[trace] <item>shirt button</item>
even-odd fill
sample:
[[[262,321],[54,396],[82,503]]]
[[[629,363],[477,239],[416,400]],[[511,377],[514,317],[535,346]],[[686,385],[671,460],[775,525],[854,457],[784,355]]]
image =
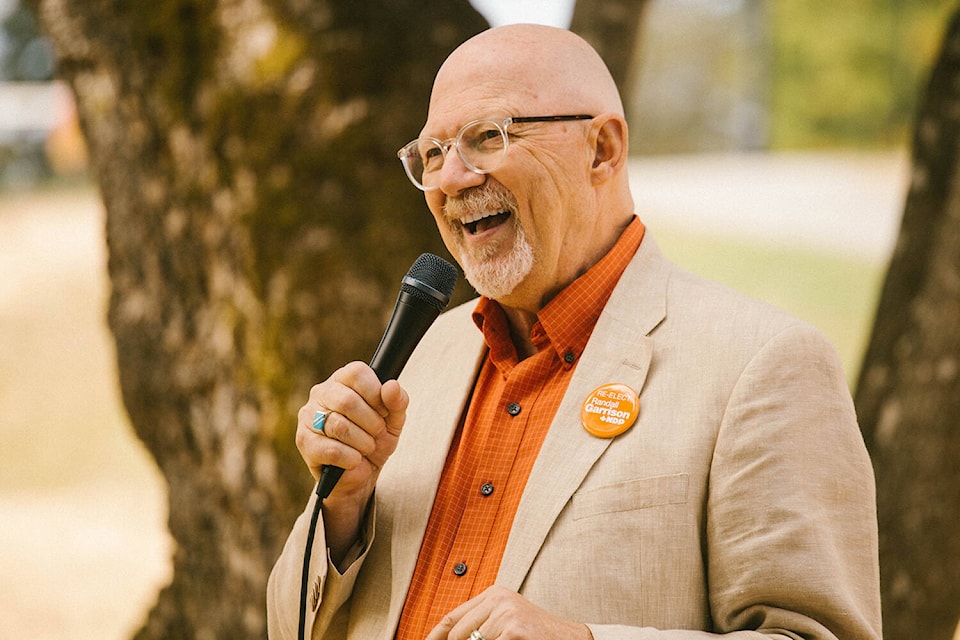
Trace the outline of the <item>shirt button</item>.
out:
[[[512,416],[517,416],[521,411],[521,405],[517,403],[510,403],[507,407],[507,412]]]
[[[486,497],[491,495],[494,491],[494,484],[487,482],[482,485],[480,489],[481,494]]]
[[[458,576],[463,576],[467,571],[467,565],[461,562],[455,565],[453,569],[454,574]]]
[[[568,364],[573,364],[576,359],[576,354],[572,351],[567,351],[563,357],[564,361]]]

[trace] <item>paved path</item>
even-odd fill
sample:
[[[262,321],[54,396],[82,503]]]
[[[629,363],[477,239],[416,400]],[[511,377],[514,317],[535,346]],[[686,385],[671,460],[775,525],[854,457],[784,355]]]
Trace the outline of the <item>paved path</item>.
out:
[[[165,487],[145,450],[134,437],[120,405],[113,345],[105,323],[107,288],[102,206],[93,188],[80,188],[0,194],[0,595],[0,639],[49,640],[121,640],[137,629],[161,586],[169,579],[171,546],[165,527]]]

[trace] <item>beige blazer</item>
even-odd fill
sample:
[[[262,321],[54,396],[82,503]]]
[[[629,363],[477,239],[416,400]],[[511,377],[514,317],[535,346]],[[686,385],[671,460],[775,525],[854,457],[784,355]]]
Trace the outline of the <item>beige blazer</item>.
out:
[[[836,352],[817,330],[779,311],[678,269],[661,255],[648,233],[600,317],[540,452],[515,519],[497,581],[558,616],[588,623],[596,639],[693,640],[743,630],[736,638],[880,639],[881,633],[874,479]],[[400,378],[412,399],[398,449],[383,470],[377,489],[375,515],[368,526],[369,550],[341,576],[326,560],[321,524],[309,576],[319,607],[310,607],[308,622],[316,638],[393,639],[445,459],[484,354],[484,343],[470,318],[473,302],[442,315],[418,348]],[[269,581],[268,613],[270,637],[295,639],[303,549],[310,506],[297,523]],[[612,440],[591,436],[579,424],[580,405],[594,388],[610,382],[626,383],[640,393],[640,416],[630,430]]]

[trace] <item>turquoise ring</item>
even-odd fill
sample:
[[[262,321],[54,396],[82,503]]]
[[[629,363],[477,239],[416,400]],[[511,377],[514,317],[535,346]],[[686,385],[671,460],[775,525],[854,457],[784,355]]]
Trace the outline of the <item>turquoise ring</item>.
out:
[[[327,412],[323,411],[317,411],[314,416],[312,426],[313,430],[319,433],[324,433],[324,427],[326,420],[327,416]]]

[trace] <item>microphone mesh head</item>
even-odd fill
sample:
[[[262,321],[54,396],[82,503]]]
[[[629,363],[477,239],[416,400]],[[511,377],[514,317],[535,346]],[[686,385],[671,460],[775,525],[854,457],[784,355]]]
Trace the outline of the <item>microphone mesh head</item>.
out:
[[[424,253],[415,261],[408,271],[407,277],[426,285],[440,294],[445,300],[440,300],[421,291],[413,286],[403,285],[403,289],[411,294],[429,301],[440,311],[446,306],[457,282],[458,274],[456,267],[438,256],[428,253]]]

